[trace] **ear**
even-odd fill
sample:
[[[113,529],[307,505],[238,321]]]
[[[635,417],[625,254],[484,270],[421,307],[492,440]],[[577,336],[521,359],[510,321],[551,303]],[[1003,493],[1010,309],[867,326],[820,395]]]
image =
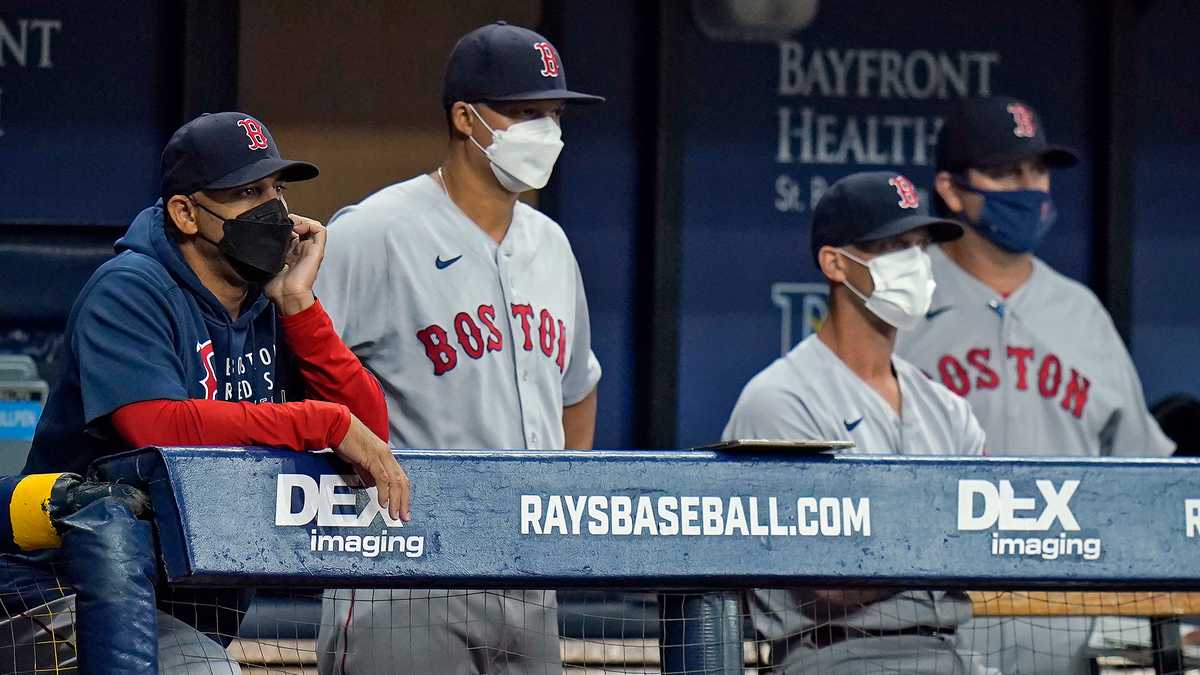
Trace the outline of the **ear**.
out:
[[[961,213],[965,210],[965,206],[955,186],[950,172],[944,171],[939,171],[935,177],[935,188],[939,196],[951,212],[956,214]]]
[[[831,283],[836,285],[844,282],[846,278],[846,260],[834,247],[828,246],[822,246],[818,252],[818,265],[821,271],[824,275]]]
[[[177,229],[182,233],[188,235],[195,235],[199,229],[197,218],[197,210],[194,204],[186,197],[182,195],[174,195],[168,199],[165,205],[167,216]]]
[[[458,101],[451,105],[449,118],[453,130],[465,137],[472,136],[473,128],[476,121],[475,115],[471,110],[468,104],[462,101]]]

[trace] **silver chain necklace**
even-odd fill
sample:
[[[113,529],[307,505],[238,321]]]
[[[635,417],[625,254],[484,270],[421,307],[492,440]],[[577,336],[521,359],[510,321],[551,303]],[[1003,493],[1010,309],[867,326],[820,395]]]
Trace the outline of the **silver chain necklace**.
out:
[[[439,182],[444,192],[449,199],[454,203],[453,197],[449,194],[447,185],[443,175],[442,167],[440,165],[436,172],[438,176]]]

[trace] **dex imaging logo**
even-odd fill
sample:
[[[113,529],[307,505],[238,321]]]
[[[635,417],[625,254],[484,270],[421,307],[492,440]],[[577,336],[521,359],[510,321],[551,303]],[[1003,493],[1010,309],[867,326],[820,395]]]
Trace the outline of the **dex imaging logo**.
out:
[[[1081,482],[1077,480],[1065,480],[1060,484],[1047,480],[1035,480],[1036,493],[1018,494],[1010,481],[960,480],[958,484],[957,528],[961,532],[992,530],[990,555],[1040,558],[1046,560],[1054,560],[1063,557],[1074,557],[1090,561],[1097,560],[1101,554],[1101,538],[1071,534],[1082,530],[1069,505]],[[1028,533],[1034,536],[1014,536],[1005,533]]]
[[[403,554],[411,559],[424,555],[424,537],[389,534],[388,527],[403,528],[402,520],[393,520],[379,505],[376,488],[363,489],[357,477],[334,475],[321,475],[318,480],[304,474],[280,474],[277,478],[275,526],[283,527],[316,525],[309,530],[309,545],[311,552],[354,553],[366,558],[374,558],[381,554]],[[373,527],[380,517],[385,527],[377,533],[355,533]]]

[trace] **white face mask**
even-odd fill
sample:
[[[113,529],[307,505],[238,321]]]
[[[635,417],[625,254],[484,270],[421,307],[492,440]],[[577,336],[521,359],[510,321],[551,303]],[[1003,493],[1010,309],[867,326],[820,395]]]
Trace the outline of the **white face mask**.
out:
[[[910,329],[916,326],[929,309],[936,284],[933,279],[931,261],[927,253],[918,246],[912,247],[878,256],[866,262],[843,249],[837,249],[852,260],[868,268],[874,287],[871,297],[867,297],[848,282],[844,282],[845,286],[865,303],[865,307],[885,322],[899,329]]]
[[[468,105],[475,115],[492,134],[492,144],[485,148],[471,136],[471,141],[489,158],[492,170],[500,184],[510,192],[517,193],[543,188],[547,184],[556,161],[564,145],[561,139],[561,128],[553,119],[546,117],[516,123],[503,130],[494,130],[483,119],[473,105]]]

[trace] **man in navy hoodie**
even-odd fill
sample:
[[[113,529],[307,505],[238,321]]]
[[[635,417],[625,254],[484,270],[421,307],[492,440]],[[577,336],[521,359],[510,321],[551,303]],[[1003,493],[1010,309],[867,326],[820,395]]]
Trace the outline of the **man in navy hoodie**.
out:
[[[325,251],[326,229],[314,220],[288,213],[283,194],[286,182],[313,179],[319,171],[313,164],[282,159],[270,133],[258,119],[237,111],[200,116],[175,132],[162,153],[161,201],[141,212],[115,246],[119,255],[100,267],[83,288],[69,316],[62,356],[62,373],[45,406],[23,473],[85,472],[92,460],[123,450],[150,445],[258,445],[304,451],[331,448],[378,492],[378,502],[395,518],[409,520],[409,480],[387,447],[387,411],[380,385],[337,336],[312,287]]]

